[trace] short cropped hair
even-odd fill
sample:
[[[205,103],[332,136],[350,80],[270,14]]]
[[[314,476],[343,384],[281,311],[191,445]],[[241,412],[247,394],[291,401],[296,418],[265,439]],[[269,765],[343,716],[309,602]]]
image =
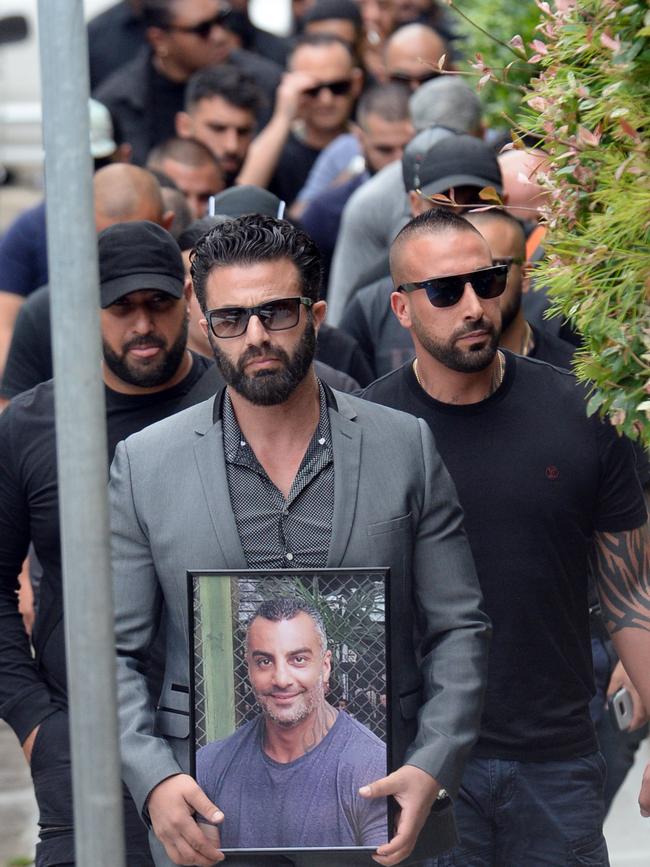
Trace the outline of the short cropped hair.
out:
[[[372,86],[364,92],[359,101],[357,109],[357,120],[361,127],[365,125],[368,115],[374,114],[389,122],[398,122],[410,119],[409,106],[410,90],[404,83],[390,82]]]
[[[504,208],[495,207],[487,209],[466,212],[463,218],[471,218],[471,225],[479,225],[496,221],[508,224],[515,230],[520,240],[522,247],[525,251],[526,235],[524,227],[521,222]]]
[[[355,62],[355,57],[352,49],[350,45],[342,39],[332,34],[322,33],[315,33],[311,34],[307,33],[302,35],[296,39],[292,46],[289,57],[291,58],[299,49],[305,46],[310,46],[314,47],[338,45],[344,48],[350,59],[352,66]]]
[[[151,149],[148,155],[146,164],[148,168],[161,169],[164,160],[169,159],[187,166],[197,167],[209,164],[219,167],[219,163],[210,149],[197,140],[189,138],[171,138]]]
[[[167,28],[172,22],[171,8],[173,4],[174,0],[141,0],[141,10],[140,14],[145,27],[157,27],[161,29]]]
[[[294,597],[276,597],[276,598],[263,601],[258,607],[247,623],[247,634],[254,620],[261,618],[273,622],[280,622],[284,620],[291,620],[301,613],[307,614],[314,622],[323,654],[327,649],[327,638],[325,626],[322,616],[316,607],[307,601]]]
[[[390,251],[390,263],[392,271],[395,253],[400,246],[411,238],[427,235],[438,235],[449,231],[470,232],[482,237],[481,233],[470,223],[451,209],[447,207],[437,207],[420,214],[408,222],[400,231],[392,243]]]
[[[215,67],[207,67],[198,71],[189,79],[185,92],[184,106],[186,112],[190,112],[201,100],[219,97],[237,108],[249,111],[256,114],[265,106],[265,96],[255,81],[250,75],[230,63]]]
[[[318,300],[322,279],[322,267],[320,254],[316,245],[306,233],[288,222],[259,214],[249,214],[225,222],[215,227],[200,239],[191,257],[191,275],[197,299],[202,310],[206,310],[206,280],[215,267],[234,265],[251,265],[261,262],[289,259],[298,270],[301,282],[300,293],[314,302]]]

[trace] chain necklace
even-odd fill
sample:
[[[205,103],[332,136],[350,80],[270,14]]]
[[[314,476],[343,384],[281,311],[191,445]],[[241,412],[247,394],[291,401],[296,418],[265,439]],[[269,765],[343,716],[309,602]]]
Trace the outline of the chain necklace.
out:
[[[495,392],[500,386],[503,381],[505,370],[505,360],[502,352],[497,349],[497,366],[492,375],[489,390],[482,399],[485,400]],[[418,366],[418,360],[416,356],[412,364],[412,368],[418,385],[426,392],[426,390],[420,378]]]

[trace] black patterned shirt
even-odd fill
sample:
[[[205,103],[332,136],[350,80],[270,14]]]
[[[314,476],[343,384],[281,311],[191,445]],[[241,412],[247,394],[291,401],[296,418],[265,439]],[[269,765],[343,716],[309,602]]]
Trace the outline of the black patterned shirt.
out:
[[[270,569],[303,568],[323,568],[326,564],[330,542],[334,503],[334,471],[332,442],[326,393],[319,382],[320,406],[319,422],[286,499],[269,477],[241,433],[228,392],[224,392],[222,416],[225,459],[230,498],[239,535],[249,568]]]

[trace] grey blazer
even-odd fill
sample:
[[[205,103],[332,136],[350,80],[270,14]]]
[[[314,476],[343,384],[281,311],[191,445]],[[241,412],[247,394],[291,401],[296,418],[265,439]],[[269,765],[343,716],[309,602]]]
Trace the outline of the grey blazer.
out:
[[[412,416],[333,391],[334,405],[329,408],[334,454],[335,486],[334,518],[327,565],[333,567],[389,567],[393,629],[391,671],[393,701],[391,730],[393,765],[398,768],[405,760],[433,775],[453,797],[458,790],[466,756],[477,736],[486,673],[489,628],[453,482],[440,459],[427,424]],[[124,777],[140,811],[152,789],[165,778],[189,767],[187,569],[247,568],[229,499],[220,420],[213,423],[213,406],[219,395],[136,433],[118,445],[111,471],[110,489],[115,593],[118,693]],[[449,800],[433,813],[417,844],[420,856],[437,854],[455,844],[455,830]],[[158,707],[153,707],[142,671],[164,609],[166,625],[166,649],[164,683]],[[157,856],[157,864],[172,863]]]

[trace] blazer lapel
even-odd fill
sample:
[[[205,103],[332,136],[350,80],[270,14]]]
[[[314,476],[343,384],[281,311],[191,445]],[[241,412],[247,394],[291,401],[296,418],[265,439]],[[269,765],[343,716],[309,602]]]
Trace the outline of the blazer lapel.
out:
[[[221,560],[225,569],[246,569],[247,565],[230,502],[223,446],[222,422],[218,421],[204,430],[197,429],[200,438],[193,448],[204,495],[215,532],[217,544],[221,551]]]
[[[344,395],[337,393],[336,398],[338,410],[330,409],[330,421],[333,443],[335,482],[334,507],[333,524],[327,563],[328,568],[341,566],[353,525],[358,493],[360,466],[361,434],[360,426],[353,421],[356,414]]]

